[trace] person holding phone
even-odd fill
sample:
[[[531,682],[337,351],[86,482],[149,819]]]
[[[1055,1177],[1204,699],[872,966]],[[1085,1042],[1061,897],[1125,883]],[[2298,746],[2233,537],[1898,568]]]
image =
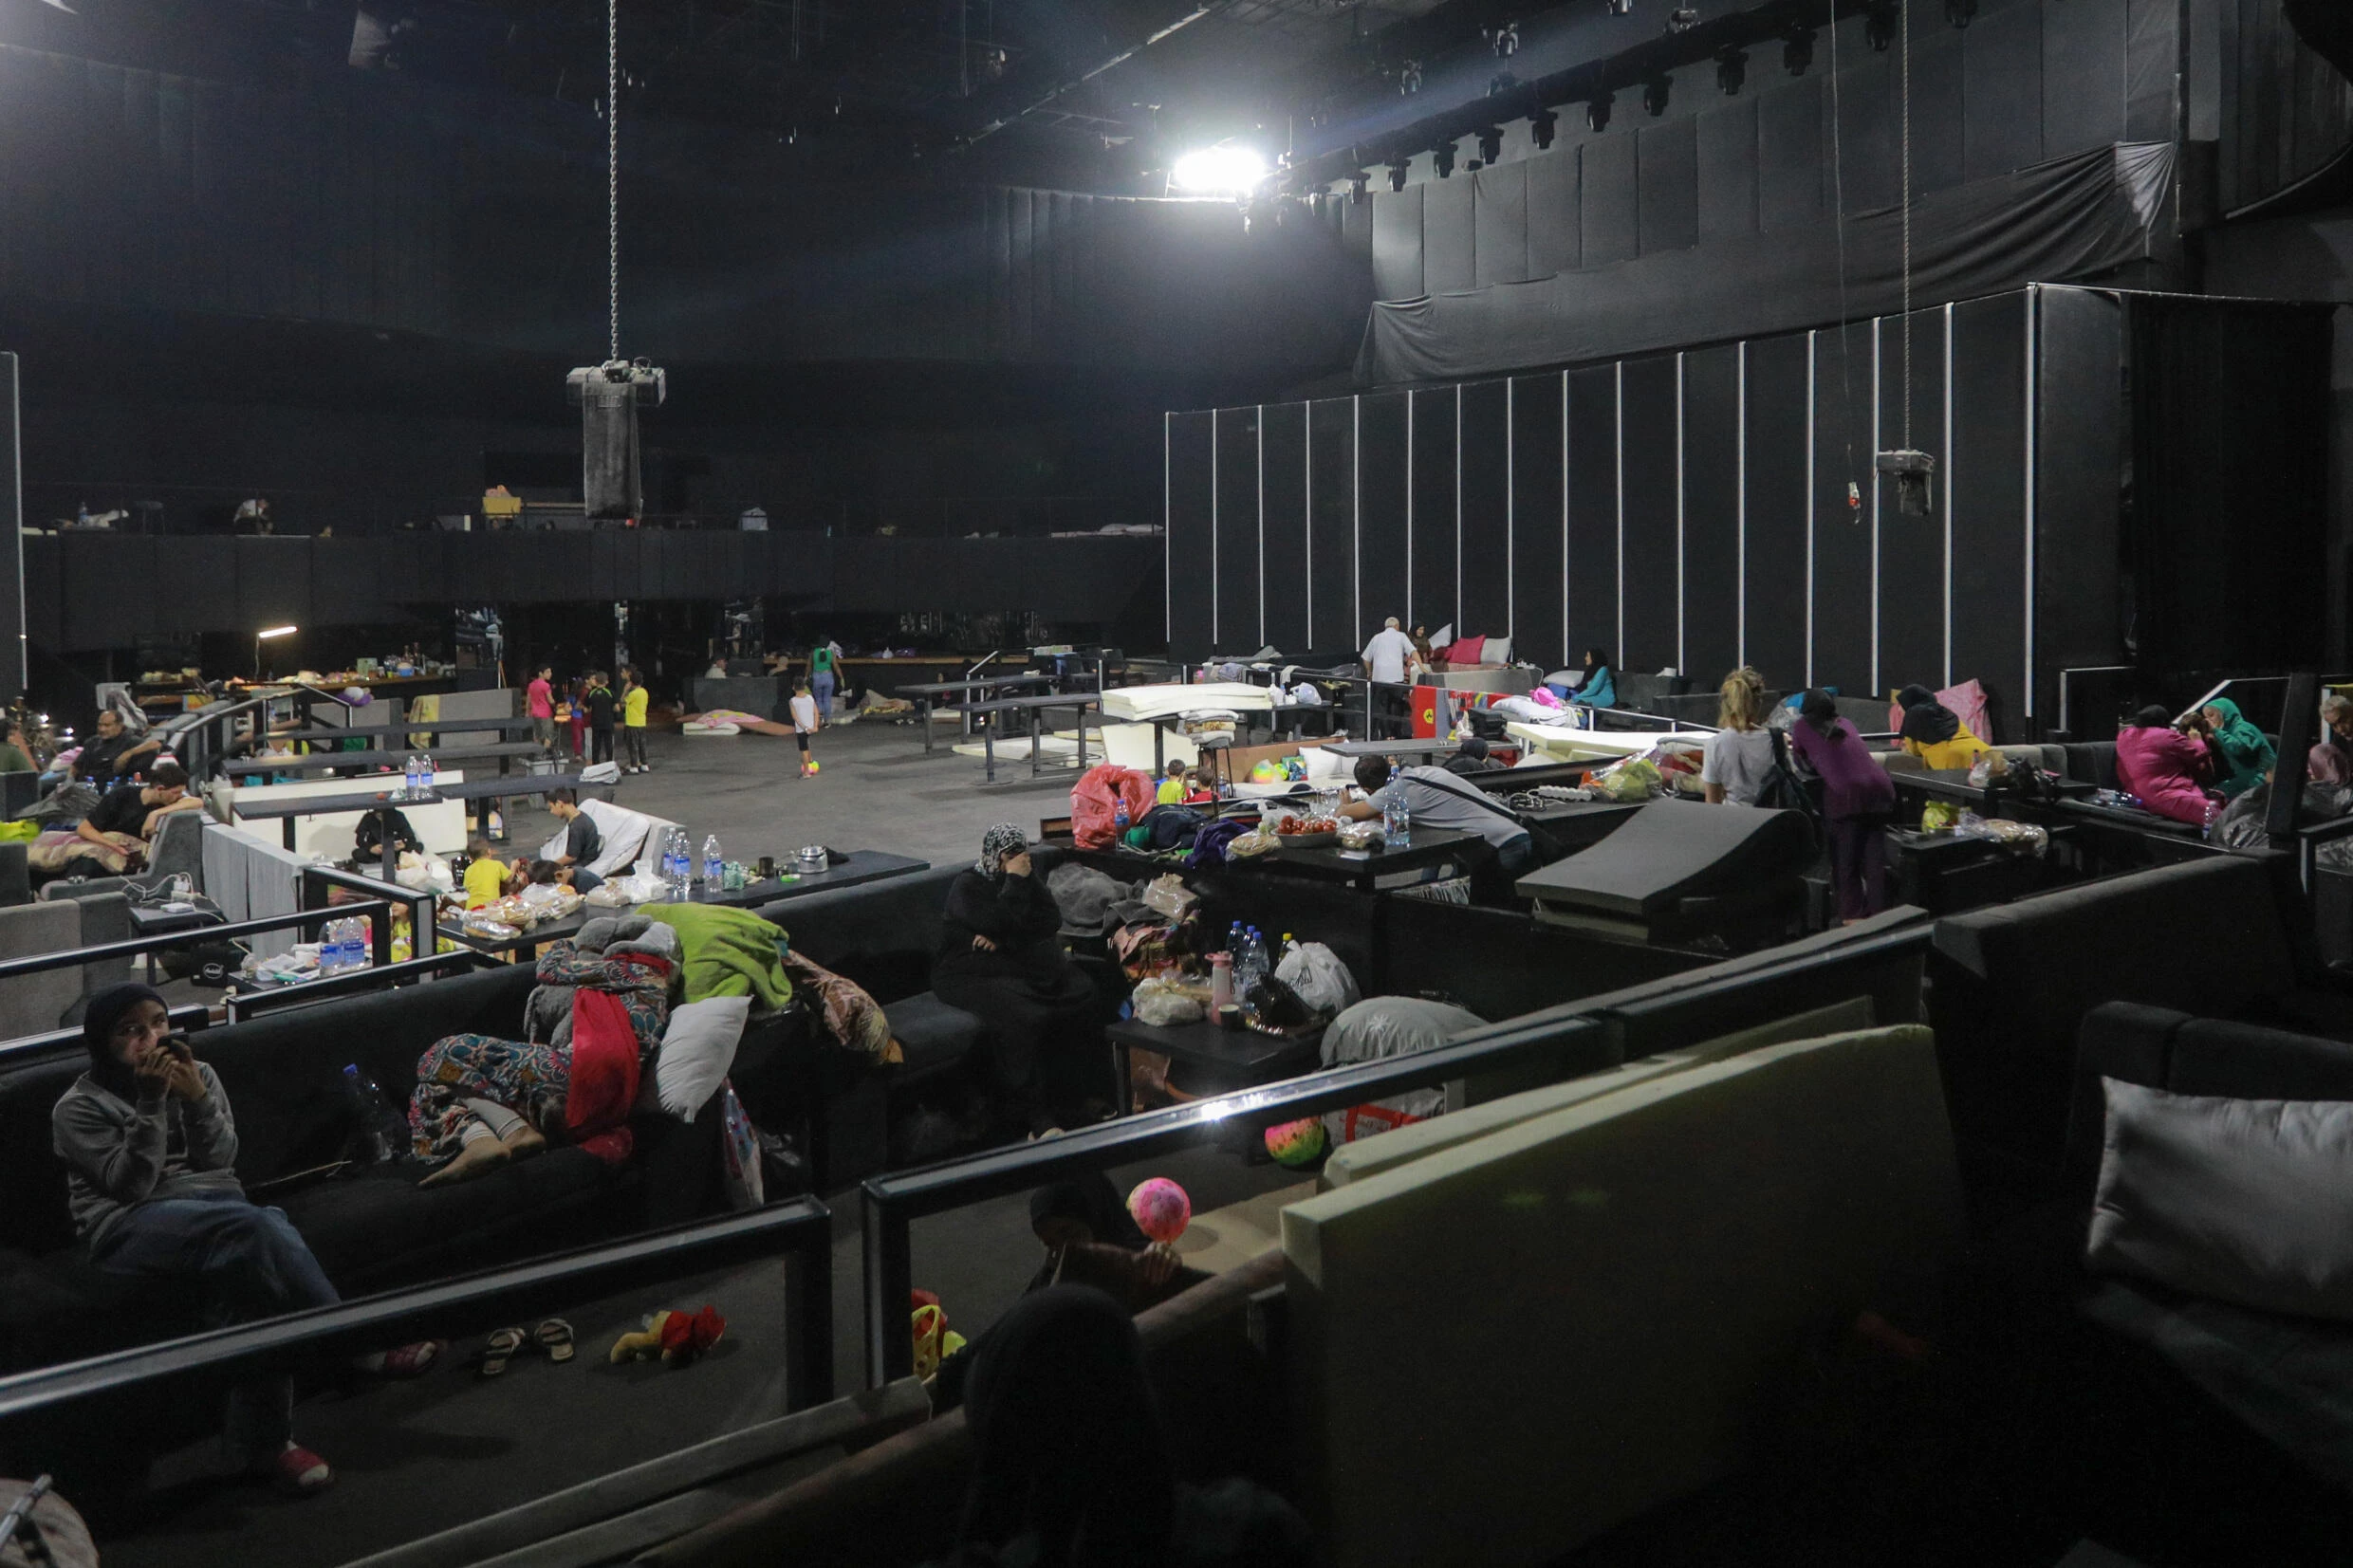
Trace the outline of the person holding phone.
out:
[[[209,1326],[246,1321],[338,1302],[340,1296],[283,1210],[251,1203],[233,1170],[239,1143],[228,1099],[213,1068],[195,1058],[186,1037],[172,1032],[166,1005],[155,989],[133,984],[110,987],[89,1000],[83,1027],[90,1065],[52,1108],[53,1149],[67,1167],[69,1203],[76,1230],[96,1268],[107,1273],[184,1282],[199,1294]],[[324,1459],[291,1440],[292,1382],[283,1374],[242,1381],[231,1390],[224,1436],[233,1463],[296,1495],[311,1495],[332,1484],[334,1474]],[[362,1359],[365,1369],[405,1377],[422,1373],[439,1354],[437,1342],[423,1342]]]

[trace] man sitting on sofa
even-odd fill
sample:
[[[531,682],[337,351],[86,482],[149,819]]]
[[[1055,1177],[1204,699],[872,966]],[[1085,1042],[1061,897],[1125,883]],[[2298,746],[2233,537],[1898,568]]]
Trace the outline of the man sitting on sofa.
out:
[[[176,764],[160,763],[151,770],[148,784],[124,784],[106,793],[76,830],[80,837],[102,847],[112,848],[106,834],[123,834],[148,842],[154,839],[161,818],[179,811],[203,808],[202,798],[187,793],[188,776]]]
[[[554,858],[556,865],[571,870],[570,885],[584,895],[595,889],[603,879],[588,869],[603,848],[601,833],[595,821],[579,808],[576,791],[568,787],[561,787],[548,792],[549,810],[568,830],[563,855]]]
[[[119,778],[139,775],[163,747],[160,736],[152,732],[144,739],[129,734],[120,714],[110,709],[98,714],[96,737],[85,744],[73,766],[73,777],[103,789]]]

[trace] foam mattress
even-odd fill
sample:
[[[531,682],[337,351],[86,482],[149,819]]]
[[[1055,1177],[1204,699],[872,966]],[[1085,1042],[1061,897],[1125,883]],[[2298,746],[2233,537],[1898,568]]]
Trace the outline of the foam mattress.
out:
[[[1188,684],[1176,683],[1111,688],[1102,693],[1101,708],[1106,718],[1146,721],[1204,710],[1222,709],[1239,711],[1271,711],[1274,695],[1270,688],[1239,682]]]
[[[1806,821],[1800,812],[1689,802],[1666,799],[1653,802],[1601,843],[1519,878],[1517,894],[1555,908],[1606,915],[1643,918],[1670,911],[1683,898],[1747,891],[1763,881],[1800,874],[1815,853]]]

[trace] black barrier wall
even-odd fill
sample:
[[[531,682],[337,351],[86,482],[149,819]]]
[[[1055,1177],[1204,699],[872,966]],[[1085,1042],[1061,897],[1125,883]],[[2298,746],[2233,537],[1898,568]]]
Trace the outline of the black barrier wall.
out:
[[[1979,679],[1992,695],[2003,738],[2021,739],[2055,728],[2062,671],[2127,662],[2136,651],[2124,566],[2134,561],[2149,585],[2229,581],[2233,598],[2198,620],[2257,618],[2290,639],[2315,631],[2317,616],[2275,614],[2282,580],[2318,582],[2325,442],[2266,441],[2264,590],[2241,568],[2224,497],[2212,486],[2172,497],[2154,543],[2127,538],[2132,450],[2305,428],[2326,398],[2328,326],[2325,310],[2044,286],[1913,313],[1907,329],[1902,316],[1499,379],[1319,401],[1168,415],[1169,644],[1177,657],[1361,646],[1385,618],[1512,639],[1512,655],[1549,672],[1600,644],[1627,671],[1679,670],[1707,684],[1747,662],[1775,686],[1833,685],[1851,694]],[[1938,461],[1934,515],[1904,516],[1872,455],[1908,441]],[[2127,388],[2128,329],[2136,299],[2172,323],[2196,319],[2195,353],[2142,357],[2142,374]],[[2137,652],[2153,668],[2185,668],[2196,649],[2140,637]],[[2244,360],[2223,378],[2210,360]]]

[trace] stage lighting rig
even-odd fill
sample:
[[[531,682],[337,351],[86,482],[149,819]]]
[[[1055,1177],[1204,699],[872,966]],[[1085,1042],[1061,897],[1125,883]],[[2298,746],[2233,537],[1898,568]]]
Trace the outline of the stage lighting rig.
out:
[[[1642,88],[1642,104],[1645,111],[1651,118],[1658,118],[1664,114],[1669,105],[1672,87],[1672,78],[1662,74],[1646,79]]]
[[[1631,14],[1634,0],[1607,0],[1608,8],[1611,14],[1621,16]]]
[[[1928,517],[1934,513],[1933,482],[1936,463],[1933,455],[1916,450],[1894,450],[1876,453],[1876,471],[1895,479],[1899,512],[1904,515]]]
[[[1401,65],[1399,75],[1399,89],[1400,96],[1412,96],[1420,92],[1423,83],[1423,68],[1419,60],[1408,59]]]
[[[1898,16],[1895,5],[1874,4],[1867,7],[1864,13],[1864,30],[1866,42],[1875,52],[1886,53],[1891,46],[1898,28]]]
[[[1605,91],[1597,95],[1587,102],[1585,116],[1589,131],[1597,135],[1605,131],[1609,123],[1614,101],[1614,95]]]
[[[1516,20],[1495,28],[1483,29],[1483,33],[1496,57],[1507,60],[1517,53],[1520,46],[1520,37]]]
[[[1745,73],[1748,57],[1746,51],[1736,48],[1730,48],[1716,56],[1716,82],[1721,92],[1727,96],[1737,96],[1745,83]]]
[[[1244,195],[1253,191],[1268,178],[1269,171],[1265,158],[1251,148],[1227,144],[1201,149],[1180,156],[1171,169],[1171,181],[1177,189],[1197,194]]]
[[[1977,0],[1945,0],[1945,15],[1950,25],[1957,29],[1966,29],[1975,18],[1978,9]]]
[[[1386,166],[1391,191],[1400,194],[1407,186],[1411,169],[1410,160],[1400,159],[1390,163]]]
[[[1477,131],[1477,138],[1480,158],[1483,164],[1491,165],[1499,160],[1503,135],[1501,127],[1490,126]]]
[[[1368,199],[1370,177],[1367,172],[1358,171],[1349,177],[1351,202],[1360,205]]]
[[[1436,143],[1432,150],[1435,169],[1439,179],[1450,178],[1454,167],[1456,153],[1455,145],[1451,139]]]
[[[1699,18],[1697,10],[1691,7],[1678,7],[1670,12],[1667,24],[1667,31],[1673,35],[1687,32],[1697,25]]]
[[[1548,108],[1542,108],[1530,118],[1530,131],[1535,146],[1540,150],[1550,149],[1555,138],[1558,121],[1558,116]]]
[[[1783,65],[1791,77],[1802,77],[1812,63],[1815,33],[1814,28],[1800,27],[1784,35]]]

